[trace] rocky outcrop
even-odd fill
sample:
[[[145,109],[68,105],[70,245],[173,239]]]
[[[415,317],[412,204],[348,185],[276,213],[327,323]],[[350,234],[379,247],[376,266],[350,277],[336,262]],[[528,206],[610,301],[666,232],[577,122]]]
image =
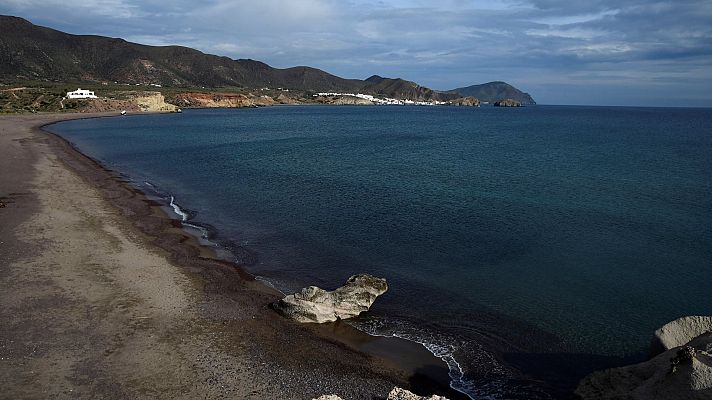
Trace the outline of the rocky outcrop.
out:
[[[167,103],[163,95],[159,92],[136,92],[133,91],[124,93],[124,99],[103,98],[91,99],[66,99],[62,101],[62,106],[65,111],[92,112],[127,111],[130,112],[174,112],[178,109],[175,105]]]
[[[130,101],[136,104],[140,111],[145,112],[174,112],[177,110],[177,106],[165,102],[165,97],[159,92],[148,92],[130,97]]]
[[[266,95],[261,96],[250,93],[243,94],[239,93],[207,93],[185,92],[175,94],[170,98],[170,102],[181,107],[210,108],[234,108],[272,106],[278,102]]]
[[[703,330],[708,317],[685,317],[667,324],[656,332],[656,339],[669,345],[680,343],[685,338],[699,332],[700,334],[680,346],[673,347],[645,362],[629,366],[596,372],[583,379],[576,390],[576,394],[583,400],[607,399],[646,400],[674,400],[678,399],[695,400],[712,399],[712,332]]]
[[[521,102],[518,101],[513,99],[502,99],[504,100],[499,100],[494,103],[495,108],[496,107],[520,107],[522,106]]]
[[[101,99],[91,99],[65,100],[63,101],[64,111],[88,113],[118,111],[141,112],[141,108],[132,100],[122,100],[99,98]]]
[[[656,355],[673,348],[685,345],[693,339],[707,332],[712,332],[712,316],[687,316],[675,320],[667,324],[655,331],[651,346],[651,355]]]
[[[446,397],[435,395],[427,397],[428,396],[419,396],[407,390],[397,387],[395,387],[388,395],[387,400],[448,400]],[[317,398],[311,400],[344,400],[338,396],[334,395],[324,395]]]
[[[349,278],[344,286],[330,292],[314,286],[306,287],[300,292],[287,296],[272,305],[277,312],[286,317],[301,322],[309,322],[322,323],[355,317],[361,313],[368,310],[376,298],[387,291],[387,284],[385,279],[379,278],[366,274],[359,274]]]
[[[447,103],[448,105],[457,106],[471,106],[478,107],[480,104],[480,100],[476,98],[467,96],[469,97],[464,97],[452,100]]]
[[[286,95],[282,93],[274,99],[277,103],[282,104],[298,104],[301,102],[300,101],[296,99]]]
[[[352,96],[319,96],[315,98],[315,101],[322,104],[343,105],[375,105],[372,101],[363,98]]]
[[[407,390],[400,388],[396,387],[388,394],[387,400],[448,400],[446,397],[435,395],[427,397],[425,396],[419,396]]]

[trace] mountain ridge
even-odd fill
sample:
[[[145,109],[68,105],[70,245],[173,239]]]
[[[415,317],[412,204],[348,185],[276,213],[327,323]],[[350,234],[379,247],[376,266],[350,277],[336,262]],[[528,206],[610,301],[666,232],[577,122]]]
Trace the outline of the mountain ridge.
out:
[[[163,86],[216,88],[231,87],[258,89],[266,87],[315,92],[358,92],[379,96],[424,101],[436,100],[446,101],[471,95],[454,91],[437,91],[400,78],[385,78],[375,74],[364,80],[343,78],[313,67],[299,66],[281,69],[273,67],[261,61],[249,59],[232,59],[228,57],[209,54],[185,46],[152,46],[129,42],[123,39],[92,35],[76,35],[37,25],[20,17],[10,16],[0,16],[0,80],[26,80],[110,82],[133,84],[154,84]]]

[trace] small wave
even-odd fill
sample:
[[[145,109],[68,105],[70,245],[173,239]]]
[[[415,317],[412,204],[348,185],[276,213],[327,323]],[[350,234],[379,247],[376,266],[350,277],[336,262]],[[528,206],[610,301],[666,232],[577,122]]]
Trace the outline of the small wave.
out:
[[[281,290],[271,281],[268,278],[261,276],[258,275],[254,278],[258,281],[275,290],[285,296],[288,294],[282,290]]]
[[[175,198],[171,194],[169,204],[173,209],[176,215],[180,216],[181,217],[181,221],[184,222],[188,220],[189,214],[182,209],[175,202]]]
[[[209,241],[210,237],[210,231],[205,227],[195,224],[188,222],[187,223],[185,219],[182,220],[182,225],[185,227],[190,228],[196,231],[200,232],[200,237],[212,246],[215,247],[219,247],[219,243],[214,243]]]
[[[476,389],[474,383],[467,380],[462,367],[459,362],[455,359],[454,355],[455,349],[449,345],[441,345],[422,341],[410,335],[394,333],[392,336],[418,343],[423,346],[435,356],[441,359],[448,366],[449,372],[449,376],[451,380],[450,385],[451,388],[468,396],[469,398],[474,400],[473,394]]]
[[[426,340],[424,336],[432,336],[430,335],[422,335],[426,332],[419,334],[408,332],[413,329],[402,329],[408,324],[397,323],[394,321],[389,321],[394,325],[399,325],[401,329],[392,327],[386,328],[384,321],[372,319],[363,323],[354,322],[352,325],[361,330],[373,336],[388,337],[395,337],[417,343],[423,346],[431,353],[443,361],[448,366],[450,381],[450,387],[455,390],[464,394],[471,399],[475,400],[475,395],[478,391],[473,382],[468,381],[465,377],[465,373],[460,363],[456,360],[454,355],[456,348],[451,344],[440,344],[435,342],[440,342],[431,338]]]
[[[504,393],[512,388],[508,386],[509,375],[504,367],[496,360],[494,356],[480,345],[470,340],[449,335],[443,332],[420,327],[411,322],[403,320],[390,318],[384,319],[374,317],[363,320],[349,322],[355,327],[372,336],[389,337],[395,337],[417,343],[424,347],[432,354],[443,361],[447,366],[450,379],[450,387],[472,399],[497,399],[505,397]],[[461,361],[467,361],[467,365],[478,364],[487,366],[487,378],[474,381],[468,378],[468,368]]]

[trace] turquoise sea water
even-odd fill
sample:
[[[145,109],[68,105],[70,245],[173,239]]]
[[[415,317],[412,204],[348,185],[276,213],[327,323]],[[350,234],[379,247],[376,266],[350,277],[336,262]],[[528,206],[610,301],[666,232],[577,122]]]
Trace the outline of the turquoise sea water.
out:
[[[105,165],[130,177],[139,187],[156,189],[190,211],[193,223],[214,227],[217,241],[228,247],[249,249],[257,258],[246,268],[287,293],[312,284],[331,289],[341,284],[353,273],[367,272],[388,278],[390,289],[356,325],[375,334],[394,334],[422,342],[451,365],[454,386],[475,396],[526,397],[557,395],[549,386],[564,387],[591,370],[644,358],[652,331],[680,315],[712,314],[709,287],[712,274],[712,109],[533,106],[521,109],[428,107],[287,106],[269,108],[229,110],[188,110],[179,114],[68,121],[49,127]]]

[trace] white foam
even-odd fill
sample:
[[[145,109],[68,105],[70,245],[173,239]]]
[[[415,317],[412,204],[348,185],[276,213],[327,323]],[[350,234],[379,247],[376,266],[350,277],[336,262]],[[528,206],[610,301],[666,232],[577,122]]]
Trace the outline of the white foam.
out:
[[[266,278],[265,277],[256,275],[255,278],[258,281],[262,283],[275,290],[281,294],[285,296],[287,295],[286,293],[275,286],[271,281]]]
[[[169,205],[174,209],[175,214],[181,217],[181,221],[186,222],[189,216],[185,211],[184,211],[175,203],[175,199],[174,196],[170,196],[170,201]]]
[[[464,379],[464,372],[461,366],[454,356],[455,349],[450,345],[439,345],[427,342],[411,335],[397,332],[389,334],[378,333],[376,329],[369,329],[368,327],[358,324],[351,324],[372,336],[387,337],[395,337],[417,343],[423,346],[431,353],[443,361],[447,366],[449,371],[448,374],[450,378],[450,387],[455,390],[465,395],[469,398],[475,400],[472,393],[476,392],[474,384]]]

